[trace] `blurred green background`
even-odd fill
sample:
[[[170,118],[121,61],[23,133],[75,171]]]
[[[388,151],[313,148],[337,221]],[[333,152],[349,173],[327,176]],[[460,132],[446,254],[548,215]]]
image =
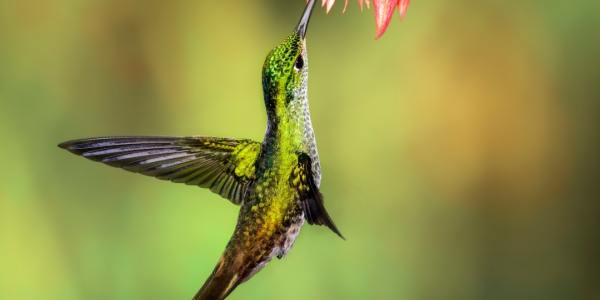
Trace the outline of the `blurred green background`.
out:
[[[311,108],[324,172],[322,188],[330,212],[348,241],[343,241],[324,228],[307,226],[284,261],[276,261],[232,294],[232,299],[599,299],[600,208],[599,194],[600,2],[584,0],[472,1],[413,1],[404,23],[396,15],[386,35],[374,42],[373,11],[361,13],[354,2],[344,16],[339,2],[329,16],[317,9],[309,30]],[[266,1],[7,0],[0,2],[0,195],[0,299],[190,299],[213,269],[236,223],[237,207],[203,189],[164,182],[93,163],[60,150],[55,144],[68,139],[107,135],[197,135],[262,138],[266,122],[260,82],[260,70],[266,53],[292,30],[304,5],[302,1]]]

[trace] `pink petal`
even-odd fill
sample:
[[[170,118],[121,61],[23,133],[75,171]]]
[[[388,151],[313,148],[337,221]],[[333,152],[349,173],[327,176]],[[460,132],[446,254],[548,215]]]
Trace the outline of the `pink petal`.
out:
[[[326,8],[326,12],[329,13],[332,7],[335,2],[335,0],[322,0],[322,7],[324,7]]]
[[[389,24],[394,12],[395,7],[399,4],[399,1],[403,1],[405,2],[408,0],[374,0],[374,4],[376,27],[376,38],[380,38],[386,30]]]
[[[407,12],[411,0],[373,0],[373,4],[375,13],[376,29],[376,38],[378,39],[384,34],[388,27],[396,7],[398,7],[399,14],[401,18],[404,18]],[[336,0],[321,0],[321,6],[325,8],[327,13],[330,12]],[[370,10],[371,0],[357,0],[362,12],[364,5]],[[343,12],[345,12],[347,8],[349,0],[344,0],[344,5]]]
[[[367,10],[368,9],[370,9],[370,0],[358,0],[361,12],[363,11],[363,8],[366,3]]]
[[[404,18],[408,9],[409,3],[410,5],[410,0],[400,0],[399,3],[398,7],[399,9],[399,13],[402,19],[403,18]]]

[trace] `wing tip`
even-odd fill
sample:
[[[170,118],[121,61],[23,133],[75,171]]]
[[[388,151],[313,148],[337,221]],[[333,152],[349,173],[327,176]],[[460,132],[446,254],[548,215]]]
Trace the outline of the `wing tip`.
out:
[[[81,140],[69,140],[59,143],[57,146],[60,148],[66,150],[70,152],[74,152],[76,143]]]
[[[324,214],[319,223],[326,226],[327,227],[342,239],[345,240],[347,240],[346,239],[337,227],[331,218],[328,214],[326,210],[323,207],[323,210]]]
[[[80,155],[82,152],[82,146],[88,143],[93,139],[77,139],[65,141],[56,145],[60,148],[68,151],[72,153]]]
[[[64,141],[66,142],[62,142],[57,145],[60,148],[67,150],[69,150],[71,145],[73,144],[73,141]]]
[[[343,235],[337,228],[335,225],[335,224],[332,223],[332,226],[328,226],[331,230],[339,236],[342,240],[346,241],[346,239]]]

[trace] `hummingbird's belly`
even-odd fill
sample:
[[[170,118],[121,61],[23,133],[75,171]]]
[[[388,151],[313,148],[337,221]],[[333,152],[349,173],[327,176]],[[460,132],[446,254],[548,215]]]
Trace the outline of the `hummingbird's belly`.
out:
[[[304,216],[298,191],[291,187],[289,174],[293,171],[276,164],[279,168],[269,170],[259,178],[253,187],[249,189],[247,197],[244,202],[241,210],[238,226],[239,237],[242,245],[253,258],[254,262],[249,269],[249,277],[260,270],[275,257],[282,258],[287,254],[292,247],[304,223]]]
[[[275,257],[279,259],[283,258],[289,251],[292,247],[304,223],[304,217],[302,213],[297,218],[292,224],[273,237],[270,251],[266,251],[264,255],[258,258],[257,262],[254,266],[249,272],[246,279],[248,279],[258,272],[263,268]]]
[[[304,223],[304,216],[300,214],[298,221],[287,228],[287,231],[282,235],[281,240],[278,246],[274,250],[274,254],[280,259],[284,257],[289,251],[293,245]]]

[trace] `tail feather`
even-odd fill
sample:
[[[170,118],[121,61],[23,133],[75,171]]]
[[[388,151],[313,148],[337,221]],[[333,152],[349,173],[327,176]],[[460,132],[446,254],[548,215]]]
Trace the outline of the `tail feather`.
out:
[[[217,265],[208,279],[194,297],[193,300],[223,300],[244,280],[240,276],[238,268],[231,268],[222,257],[220,261]]]

